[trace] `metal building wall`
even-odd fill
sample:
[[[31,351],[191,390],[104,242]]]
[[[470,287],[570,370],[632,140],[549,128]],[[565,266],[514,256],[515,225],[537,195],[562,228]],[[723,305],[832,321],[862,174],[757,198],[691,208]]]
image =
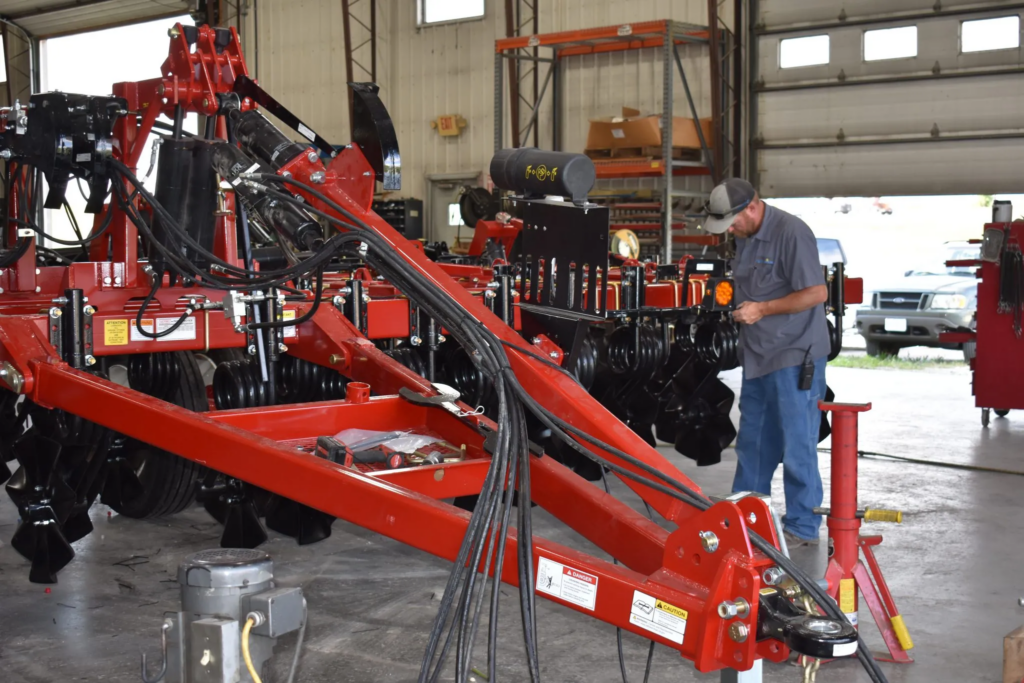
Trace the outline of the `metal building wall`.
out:
[[[493,125],[494,40],[505,36],[503,1],[488,0],[486,17],[479,21],[417,27],[414,0],[397,2],[392,30],[392,70],[395,86],[387,103],[395,119],[403,161],[403,195],[424,197],[427,190],[423,175],[475,171],[484,175],[494,150]],[[661,112],[662,75],[658,50],[647,50],[571,58],[564,61],[563,150],[583,152],[590,118],[619,115],[623,106],[635,107],[646,113]],[[541,0],[540,31],[544,33],[662,19],[706,25],[707,21],[707,0]],[[683,47],[682,53],[700,116],[710,116],[710,84],[707,48]],[[459,113],[470,123],[458,138],[441,138],[428,124],[437,115]],[[551,147],[550,91],[540,115],[540,147]],[[678,115],[689,116],[682,88],[676,87],[675,109]],[[731,24],[731,1],[720,5],[724,21]],[[506,145],[510,141],[506,111]]]
[[[483,20],[422,27],[416,26],[416,0],[378,0],[378,73],[383,99],[395,122],[403,159],[403,196],[426,197],[425,174],[472,172],[484,175],[493,152],[493,85],[494,41],[505,35],[503,0],[489,0]],[[243,45],[251,68],[255,69],[258,25],[258,77],[268,90],[331,140],[346,141],[348,134],[340,0],[254,0],[242,19]],[[583,151],[589,118],[618,114],[624,105],[654,113],[661,110],[661,74],[657,50],[570,59],[566,63],[564,149]],[[667,18],[690,23],[707,24],[707,0],[541,0],[540,31],[550,32]],[[710,115],[709,68],[707,58],[685,59],[701,116]],[[458,138],[441,138],[429,123],[442,114],[461,114],[470,123]],[[541,117],[541,146],[550,146],[550,108],[544,108]],[[676,87],[678,113],[688,115],[681,89]],[[720,4],[724,21],[730,24],[732,0]]]

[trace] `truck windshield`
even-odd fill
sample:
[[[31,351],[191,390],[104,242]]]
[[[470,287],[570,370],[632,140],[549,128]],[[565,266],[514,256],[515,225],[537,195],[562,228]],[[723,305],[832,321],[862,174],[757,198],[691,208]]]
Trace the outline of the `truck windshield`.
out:
[[[924,262],[922,266],[906,273],[907,276],[928,275],[944,275],[973,276],[977,270],[976,266],[949,266],[945,265],[947,261],[956,261],[975,260],[979,258],[979,245],[962,244],[946,244],[931,257]]]

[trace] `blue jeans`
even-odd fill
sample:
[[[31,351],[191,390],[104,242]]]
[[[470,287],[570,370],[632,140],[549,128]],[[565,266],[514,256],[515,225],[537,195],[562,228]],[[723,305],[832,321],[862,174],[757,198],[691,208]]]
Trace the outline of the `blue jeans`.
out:
[[[738,464],[733,484],[733,492],[750,491],[770,495],[772,478],[779,464],[783,463],[786,512],[782,519],[785,529],[796,536],[807,539],[818,539],[821,520],[811,509],[822,504],[823,492],[818,465],[817,447],[820,422],[819,400],[824,399],[826,358],[815,362],[815,372],[811,390],[803,391],[798,388],[799,366],[785,368],[754,379],[743,378],[740,400],[740,423],[736,446]]]

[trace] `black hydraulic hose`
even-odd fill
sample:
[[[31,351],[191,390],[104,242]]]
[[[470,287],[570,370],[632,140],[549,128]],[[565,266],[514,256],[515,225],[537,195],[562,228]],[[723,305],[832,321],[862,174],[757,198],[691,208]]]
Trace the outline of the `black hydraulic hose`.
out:
[[[190,305],[179,319],[167,329],[161,332],[157,332],[156,319],[154,316],[154,331],[151,333],[142,328],[142,320],[146,309],[152,301],[160,287],[162,282],[160,274],[155,274],[153,286],[141,305],[135,319],[136,330],[143,336],[152,339],[157,339],[169,336],[181,326],[189,317],[193,311]]]

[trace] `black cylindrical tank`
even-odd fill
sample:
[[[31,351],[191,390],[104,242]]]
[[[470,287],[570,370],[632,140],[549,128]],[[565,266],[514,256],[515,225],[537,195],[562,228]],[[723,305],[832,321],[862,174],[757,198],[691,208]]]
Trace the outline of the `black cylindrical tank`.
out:
[[[503,149],[495,154],[490,165],[490,174],[495,185],[502,189],[519,192],[527,196],[555,195],[571,198],[574,204],[584,205],[588,193],[596,181],[596,170],[592,160],[581,154],[545,151],[535,148]]]

